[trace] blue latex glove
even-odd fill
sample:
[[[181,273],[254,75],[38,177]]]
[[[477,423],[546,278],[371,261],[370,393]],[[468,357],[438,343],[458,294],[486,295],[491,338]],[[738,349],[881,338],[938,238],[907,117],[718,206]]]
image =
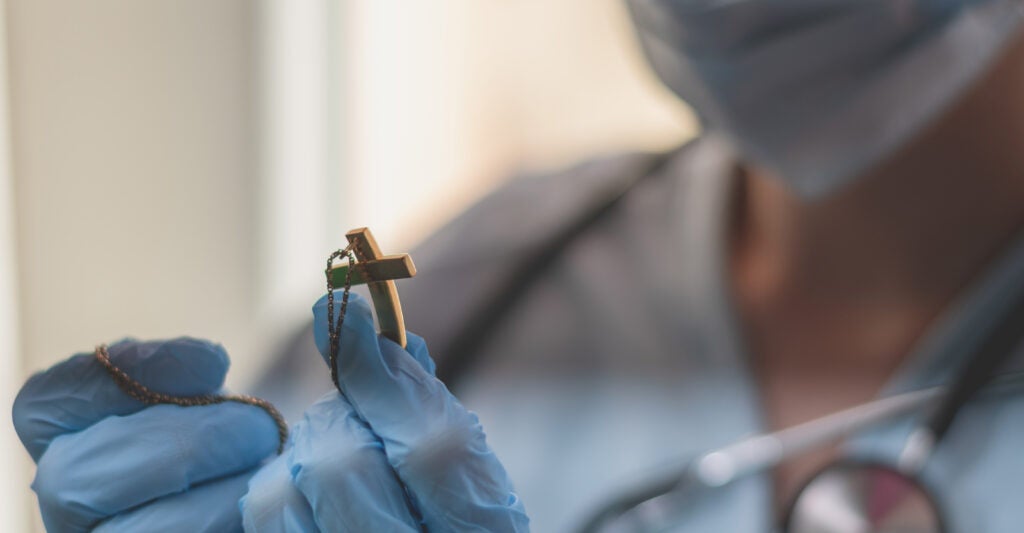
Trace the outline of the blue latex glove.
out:
[[[80,354],[30,378],[20,391],[13,408],[14,427],[38,467],[32,487],[37,493],[44,524],[49,532],[161,531],[226,532],[243,530],[236,502],[246,491],[248,480],[263,460],[275,452],[279,436],[272,418],[259,408],[232,402],[201,407],[147,406],[123,393],[92,354]],[[183,338],[169,341],[147,342],[124,340],[109,347],[111,361],[152,391],[181,396],[216,393],[221,387],[230,362],[222,346],[199,340]]]
[[[339,376],[344,396],[333,390],[310,408],[293,431],[287,451],[251,479],[249,493],[241,503],[245,529],[250,532],[433,531],[528,531],[528,520],[504,468],[486,444],[484,433],[475,415],[464,408],[433,375],[434,367],[422,338],[409,334],[407,350],[376,334],[369,304],[353,293],[340,337]],[[328,352],[326,299],[321,299],[314,307],[316,343],[326,360]]]

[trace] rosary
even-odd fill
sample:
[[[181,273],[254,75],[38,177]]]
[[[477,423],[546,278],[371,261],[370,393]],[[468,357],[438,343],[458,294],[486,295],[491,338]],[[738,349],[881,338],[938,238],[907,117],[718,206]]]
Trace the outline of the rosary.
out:
[[[381,335],[405,347],[406,337],[403,315],[394,280],[416,276],[416,269],[409,254],[383,255],[368,228],[358,228],[345,234],[349,243],[345,248],[335,251],[328,257],[326,270],[330,369],[332,383],[341,391],[338,375],[338,354],[341,331],[352,285],[367,284],[373,302]],[[111,362],[107,345],[100,345],[95,350],[95,357],[122,391],[146,405],[166,404],[186,407],[211,405],[232,402],[255,406],[265,411],[276,422],[279,438],[278,455],[283,451],[288,435],[288,425],[280,413],[269,401],[246,395],[232,395],[212,394],[182,397],[164,394],[150,390]],[[334,293],[338,286],[343,288],[342,301],[337,318],[334,312]],[[348,264],[335,267],[332,263],[343,256]]]

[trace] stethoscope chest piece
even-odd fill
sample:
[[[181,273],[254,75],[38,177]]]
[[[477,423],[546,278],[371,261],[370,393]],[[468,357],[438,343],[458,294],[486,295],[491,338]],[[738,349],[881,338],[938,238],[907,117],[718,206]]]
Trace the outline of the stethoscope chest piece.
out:
[[[870,461],[844,460],[826,466],[804,484],[790,504],[784,516],[781,533],[947,533],[947,529],[940,508],[931,493],[918,477],[883,463]]]

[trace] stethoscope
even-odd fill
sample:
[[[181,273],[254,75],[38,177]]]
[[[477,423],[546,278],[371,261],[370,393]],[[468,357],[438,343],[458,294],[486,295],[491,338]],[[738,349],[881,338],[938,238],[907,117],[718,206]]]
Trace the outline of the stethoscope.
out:
[[[920,478],[920,473],[962,409],[985,386],[1024,384],[1024,375],[994,377],[1024,334],[1024,296],[1002,315],[1001,319],[959,371],[954,383],[891,396],[780,431],[751,437],[699,456],[683,468],[606,503],[585,522],[580,532],[660,530],[678,521],[688,507],[739,479],[763,472],[801,453],[842,439],[868,427],[918,411],[932,409],[925,422],[910,433],[895,464],[866,460],[841,459],[823,468],[803,485],[782,519],[779,530],[794,533],[868,533],[888,531],[906,533],[947,533],[947,522],[931,491]],[[468,372],[494,331],[531,288],[576,240],[608,217],[639,184],[661,175],[667,163],[689,148],[689,144],[671,152],[647,157],[633,174],[603,190],[578,215],[517,264],[495,290],[479,305],[440,353],[446,356],[438,362],[437,375],[451,387]]]
[[[737,480],[772,469],[784,461],[821,446],[841,440],[864,429],[911,413],[931,410],[925,421],[909,434],[895,463],[869,459],[840,459],[818,471],[799,490],[784,514],[778,530],[790,533],[948,533],[947,520],[932,491],[919,476],[959,413],[983,389],[1020,388],[1024,383],[1024,373],[996,375],[1024,338],[1024,298],[1018,298],[960,368],[956,379],[950,386],[935,386],[883,398],[780,431],[754,436],[703,454],[675,472],[607,502],[586,521],[580,532],[611,531],[655,531],[680,521],[687,508]]]

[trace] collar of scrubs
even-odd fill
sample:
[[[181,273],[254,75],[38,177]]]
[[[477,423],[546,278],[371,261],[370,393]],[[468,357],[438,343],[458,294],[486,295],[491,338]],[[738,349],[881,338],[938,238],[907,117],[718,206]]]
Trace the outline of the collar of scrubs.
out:
[[[726,266],[727,227],[731,196],[738,181],[735,171],[738,159],[725,140],[708,134],[682,168],[672,170],[686,175],[688,192],[680,197],[678,230],[680,246],[678,260],[688,274],[682,283],[685,328],[701,338],[693,345],[704,347],[708,356],[743,373],[753,395],[757,389],[749,365],[749,354],[729,289]],[[1007,492],[1001,483],[1012,477],[1019,492],[1024,483],[1017,473],[998,473],[1008,465],[1020,463],[1016,450],[1024,437],[1024,430],[1004,424],[1006,417],[1024,414],[1024,394],[1011,390],[1012,404],[1001,395],[999,407],[968,405],[921,475],[926,484],[939,488],[934,490],[941,506],[948,510],[954,531],[1014,531],[1013,505],[1001,505],[997,513],[990,508]],[[880,397],[953,382],[957,371],[976,345],[983,341],[994,319],[1024,294],[1024,234],[1023,230],[988,267],[952,301],[931,325],[880,393]],[[925,420],[925,413],[915,413],[870,429],[848,440],[845,450],[848,456],[888,461],[894,464],[909,434]],[[1002,373],[1024,371],[1024,357],[1020,346]],[[764,419],[755,396],[750,407],[764,426]],[[767,499],[760,504],[768,517]]]
[[[685,266],[682,270],[688,274],[680,279],[681,301],[684,320],[694,338],[691,342],[700,353],[695,356],[711,358],[728,367],[743,368],[747,366],[746,349],[731,298],[727,275],[727,237],[730,199],[738,181],[735,172],[737,160],[728,143],[722,137],[707,133],[698,143],[690,157],[680,167],[669,169],[685,179],[686,191],[677,198],[681,204],[676,211],[681,217],[676,226],[679,244],[677,262]]]

